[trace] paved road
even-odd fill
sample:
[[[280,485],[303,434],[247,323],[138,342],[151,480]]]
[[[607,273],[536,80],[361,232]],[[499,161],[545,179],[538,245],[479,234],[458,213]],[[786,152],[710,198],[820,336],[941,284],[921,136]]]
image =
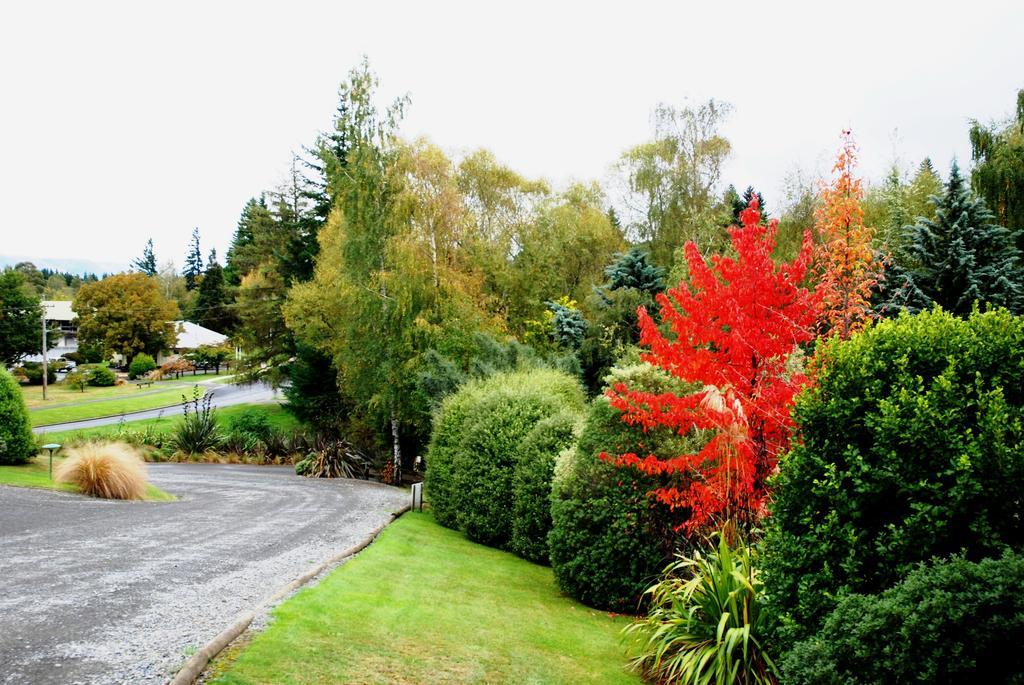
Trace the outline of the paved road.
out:
[[[248,609],[309,568],[357,542],[407,501],[405,491],[364,481],[306,479],[295,476],[290,468],[168,463],[149,465],[150,481],[180,498],[178,502],[162,503],[104,501],[65,493],[0,486],[0,683],[7,685],[59,683],[164,683],[194,650],[216,635],[240,612]]]
[[[197,383],[207,388],[207,394],[212,395],[211,406],[224,407],[246,403],[262,403],[274,401],[279,396],[270,385],[262,383],[244,385],[208,383]],[[33,433],[53,432],[89,428],[118,423],[123,415],[127,422],[164,416],[176,416],[183,413],[180,403],[167,408],[147,410],[105,417],[37,427],[33,428]],[[189,394],[187,388],[182,391]]]

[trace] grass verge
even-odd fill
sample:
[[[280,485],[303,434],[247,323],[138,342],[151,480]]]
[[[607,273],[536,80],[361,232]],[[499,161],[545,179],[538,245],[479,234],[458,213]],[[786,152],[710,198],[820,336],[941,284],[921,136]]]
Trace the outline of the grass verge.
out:
[[[71,492],[79,492],[78,487],[72,484],[58,484],[51,481],[49,474],[49,458],[44,455],[39,455],[27,464],[18,466],[0,465],[0,485],[5,485],[56,490]],[[146,501],[175,501],[175,497],[151,484],[147,484]],[[53,461],[55,469],[63,459],[55,456]]]
[[[136,384],[140,381],[127,381],[121,385],[106,387],[95,387],[87,386],[84,392],[74,389],[62,382],[48,385],[46,401],[42,399],[42,385],[21,385],[21,392],[29,409],[38,409],[60,405],[120,398],[128,398],[146,393],[177,387],[188,389],[196,383],[208,381],[213,382],[229,382],[233,376],[223,374],[219,375],[211,374],[204,376],[200,374],[194,377],[187,375],[178,379],[171,378],[153,382],[151,386],[145,386],[140,389]]]
[[[191,398],[192,386],[180,386],[160,392],[142,394],[136,397],[120,396],[101,401],[30,411],[29,416],[33,427],[37,426],[63,423],[73,421],[104,417],[174,405],[181,402],[183,393]],[[205,389],[200,386],[200,391],[205,394]]]
[[[408,513],[386,529],[371,547],[326,577],[318,586],[303,591],[273,610],[275,620],[229,665],[214,663],[218,685],[254,685],[260,683],[401,683],[405,684],[504,683],[556,684],[571,683],[642,683],[638,677],[624,671],[625,659],[618,635],[626,621],[583,606],[559,594],[550,569],[530,563],[503,552],[469,542],[461,535],[437,525],[429,514]]]
[[[301,427],[301,423],[280,404],[267,404],[242,404],[216,409],[216,415],[222,428],[226,429],[231,417],[249,411],[257,411],[265,415],[272,427],[282,430],[295,430]],[[38,436],[45,442],[56,442],[62,444],[69,444],[77,440],[107,438],[115,437],[123,424],[113,424],[90,428],[51,432],[44,432]],[[135,430],[142,430],[150,428],[157,432],[164,434],[170,433],[183,419],[179,416],[164,417],[124,422],[123,427]]]

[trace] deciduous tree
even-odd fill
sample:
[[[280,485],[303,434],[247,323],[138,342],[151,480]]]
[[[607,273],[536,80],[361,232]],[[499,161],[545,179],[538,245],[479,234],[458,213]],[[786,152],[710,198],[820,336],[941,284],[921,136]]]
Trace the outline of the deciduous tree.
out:
[[[159,286],[155,280],[140,273],[124,273],[108,277],[95,283],[84,284],[79,290],[73,304],[79,323],[79,340],[83,345],[100,345],[109,353],[120,353],[126,362],[140,352],[145,352],[155,357],[161,350],[171,348],[176,338],[173,322],[178,316],[177,306],[162,295]]]
[[[816,251],[816,264],[820,277],[817,287],[822,297],[821,319],[819,325],[822,330],[838,334],[843,340],[864,326],[872,317],[871,292],[879,277],[882,265],[876,258],[872,247],[875,229],[864,225],[864,211],[860,205],[864,195],[861,180],[854,177],[853,172],[856,162],[856,147],[849,132],[843,132],[843,144],[833,169],[835,177],[830,185],[822,189],[820,206],[816,214],[816,229],[820,242]]]
[[[0,361],[5,365],[12,365],[27,355],[40,354],[42,346],[42,309],[38,297],[31,295],[25,287],[23,278],[20,272],[13,269],[4,269],[0,274]]]
[[[699,452],[674,455],[631,453],[614,456],[617,464],[651,474],[669,474],[677,478],[676,484],[653,491],[656,500],[689,514],[685,526],[691,530],[727,517],[740,524],[751,524],[762,512],[767,497],[766,480],[774,469],[779,455],[787,448],[791,421],[788,411],[794,396],[808,381],[792,359],[799,346],[813,339],[820,297],[802,286],[812,255],[811,235],[806,232],[802,249],[794,261],[777,265],[772,259],[778,222],[762,225],[756,200],[741,214],[742,226],[730,228],[730,238],[737,257],[713,256],[708,264],[692,241],[684,246],[691,280],[656,296],[662,319],[670,332],[666,336],[645,309],[640,309],[641,343],[650,349],[642,358],[697,388],[692,394],[652,393],[617,385],[608,395],[627,423],[650,429],[660,425],[681,434],[705,430],[710,437]]]

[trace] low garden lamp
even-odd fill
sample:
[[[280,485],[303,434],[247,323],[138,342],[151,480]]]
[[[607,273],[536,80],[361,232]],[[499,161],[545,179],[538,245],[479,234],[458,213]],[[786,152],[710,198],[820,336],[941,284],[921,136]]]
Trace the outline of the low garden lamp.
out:
[[[53,481],[53,454],[61,448],[61,444],[51,443],[42,446],[42,449],[48,450],[49,454],[49,470],[50,480]]]

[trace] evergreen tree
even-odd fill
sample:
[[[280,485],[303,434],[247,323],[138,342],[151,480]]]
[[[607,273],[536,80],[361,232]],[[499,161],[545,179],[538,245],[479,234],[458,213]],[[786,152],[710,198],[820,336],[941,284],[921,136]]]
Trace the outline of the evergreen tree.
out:
[[[235,322],[233,313],[230,306],[230,297],[225,286],[223,269],[217,261],[215,250],[211,250],[206,269],[198,287],[198,291],[192,315],[192,321],[217,332],[225,333],[231,330]]]
[[[183,275],[186,280],[186,286],[187,290],[192,291],[197,287],[199,278],[203,271],[203,264],[200,250],[199,231],[198,227],[193,229],[190,245],[185,260]]]
[[[153,240],[150,238],[145,246],[142,257],[137,259],[132,262],[132,267],[136,270],[148,276],[155,277],[157,274],[157,265],[153,249]]]
[[[241,282],[242,277],[246,275],[260,260],[254,256],[256,237],[261,231],[262,226],[270,221],[270,215],[263,194],[258,198],[252,198],[246,203],[239,218],[233,238],[228,250],[224,272],[225,281],[228,285],[237,287]]]
[[[740,214],[749,207],[751,200],[756,197],[762,217],[767,217],[767,212],[761,192],[756,192],[752,186],[748,186],[742,195],[737,195],[734,188],[730,186],[733,190],[734,197],[730,197],[733,220],[733,225],[741,225]]]
[[[1016,118],[1004,126],[993,125],[987,127],[974,120],[971,125],[970,138],[975,165],[972,172],[972,186],[993,210],[999,223],[1015,233],[1018,247],[1024,250],[1024,88],[1017,93]]]
[[[905,259],[887,274],[895,281],[886,288],[889,292],[888,313],[903,310],[917,312],[936,304],[959,316],[967,316],[976,302],[1003,306],[1018,314],[1024,309],[1024,272],[1021,268],[1020,256],[1009,230],[996,224],[994,214],[966,186],[955,161],[944,194],[934,199],[935,220],[924,219],[905,229],[906,240]]]
[[[650,260],[649,253],[640,247],[633,247],[628,252],[616,255],[615,260],[604,271],[607,281],[606,287],[611,290],[622,288],[632,288],[652,294],[656,294],[665,290],[665,270],[653,264]]]

